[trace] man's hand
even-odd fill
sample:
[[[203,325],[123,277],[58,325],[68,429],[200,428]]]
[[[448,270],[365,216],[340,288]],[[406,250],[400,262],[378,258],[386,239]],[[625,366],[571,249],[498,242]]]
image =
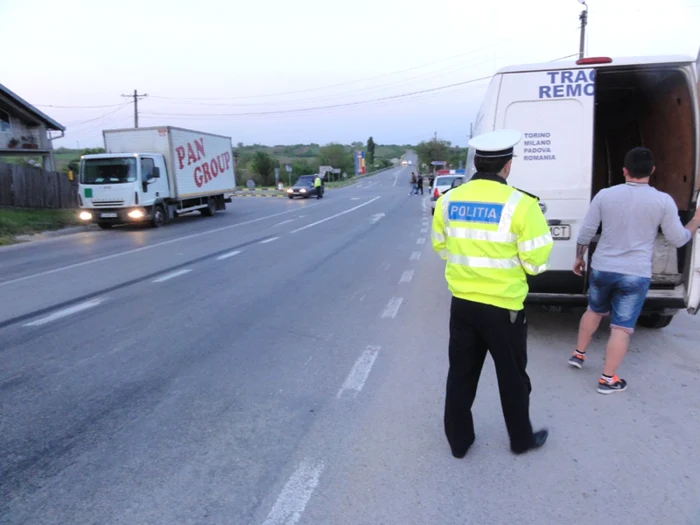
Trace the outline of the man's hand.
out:
[[[573,268],[573,272],[578,276],[582,276],[584,271],[586,270],[586,265],[585,260],[581,257],[577,257],[574,264]]]

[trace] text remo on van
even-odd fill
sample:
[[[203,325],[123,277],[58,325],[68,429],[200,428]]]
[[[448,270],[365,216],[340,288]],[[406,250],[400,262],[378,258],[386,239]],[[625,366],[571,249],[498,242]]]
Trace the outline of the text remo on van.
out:
[[[588,96],[593,96],[595,88],[594,82],[595,78],[595,70],[586,71],[582,70],[551,71],[546,73],[549,78],[548,84],[539,86],[539,99],[552,98],[566,98],[579,97],[583,95]]]

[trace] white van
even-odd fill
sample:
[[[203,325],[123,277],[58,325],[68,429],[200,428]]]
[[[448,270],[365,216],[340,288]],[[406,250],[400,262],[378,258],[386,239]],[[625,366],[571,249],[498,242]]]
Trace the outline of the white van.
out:
[[[650,147],[656,158],[657,170],[650,183],[674,198],[684,225],[691,219],[697,206],[700,186],[700,117],[698,97],[698,60],[683,56],[622,58],[586,58],[573,62],[561,62],[507,67],[498,71],[491,81],[474,125],[474,135],[498,129],[517,129],[524,135],[517,148],[508,184],[538,196],[554,240],[550,271],[531,279],[528,302],[567,305],[586,305],[588,280],[577,276],[572,271],[579,229],[591,199],[601,189],[624,182],[622,167],[625,154],[632,146]],[[652,328],[666,327],[676,312],[685,307],[694,315],[700,306],[700,236],[699,232],[691,243],[678,250],[665,243],[661,234],[656,243],[652,282],[640,324]],[[474,174],[473,151],[469,150],[467,181]],[[595,238],[588,255],[595,251]]]

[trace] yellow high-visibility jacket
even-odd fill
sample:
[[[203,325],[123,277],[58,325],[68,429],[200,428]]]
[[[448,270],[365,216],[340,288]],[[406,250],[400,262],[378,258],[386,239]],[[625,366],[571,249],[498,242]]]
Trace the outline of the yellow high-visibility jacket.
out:
[[[497,175],[477,173],[474,178],[442,195],[437,201],[433,220],[431,237],[434,250],[446,261],[445,275],[449,289],[454,297],[517,311],[523,309],[523,304],[528,292],[526,274],[537,275],[546,271],[553,243],[549,228],[536,199],[508,185]]]
[[[320,187],[322,185],[322,181],[321,181],[320,177],[316,177],[314,181],[314,187]]]

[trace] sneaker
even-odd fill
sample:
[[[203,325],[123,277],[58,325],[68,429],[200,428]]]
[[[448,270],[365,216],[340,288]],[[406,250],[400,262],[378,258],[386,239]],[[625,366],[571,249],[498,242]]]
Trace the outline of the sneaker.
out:
[[[573,367],[580,369],[582,368],[584,363],[585,363],[585,353],[581,353],[577,351],[576,350],[569,360],[568,363]]]
[[[601,377],[599,380],[597,391],[602,394],[609,394],[626,390],[627,386],[627,382],[623,379],[621,379],[615,375],[610,383]]]

